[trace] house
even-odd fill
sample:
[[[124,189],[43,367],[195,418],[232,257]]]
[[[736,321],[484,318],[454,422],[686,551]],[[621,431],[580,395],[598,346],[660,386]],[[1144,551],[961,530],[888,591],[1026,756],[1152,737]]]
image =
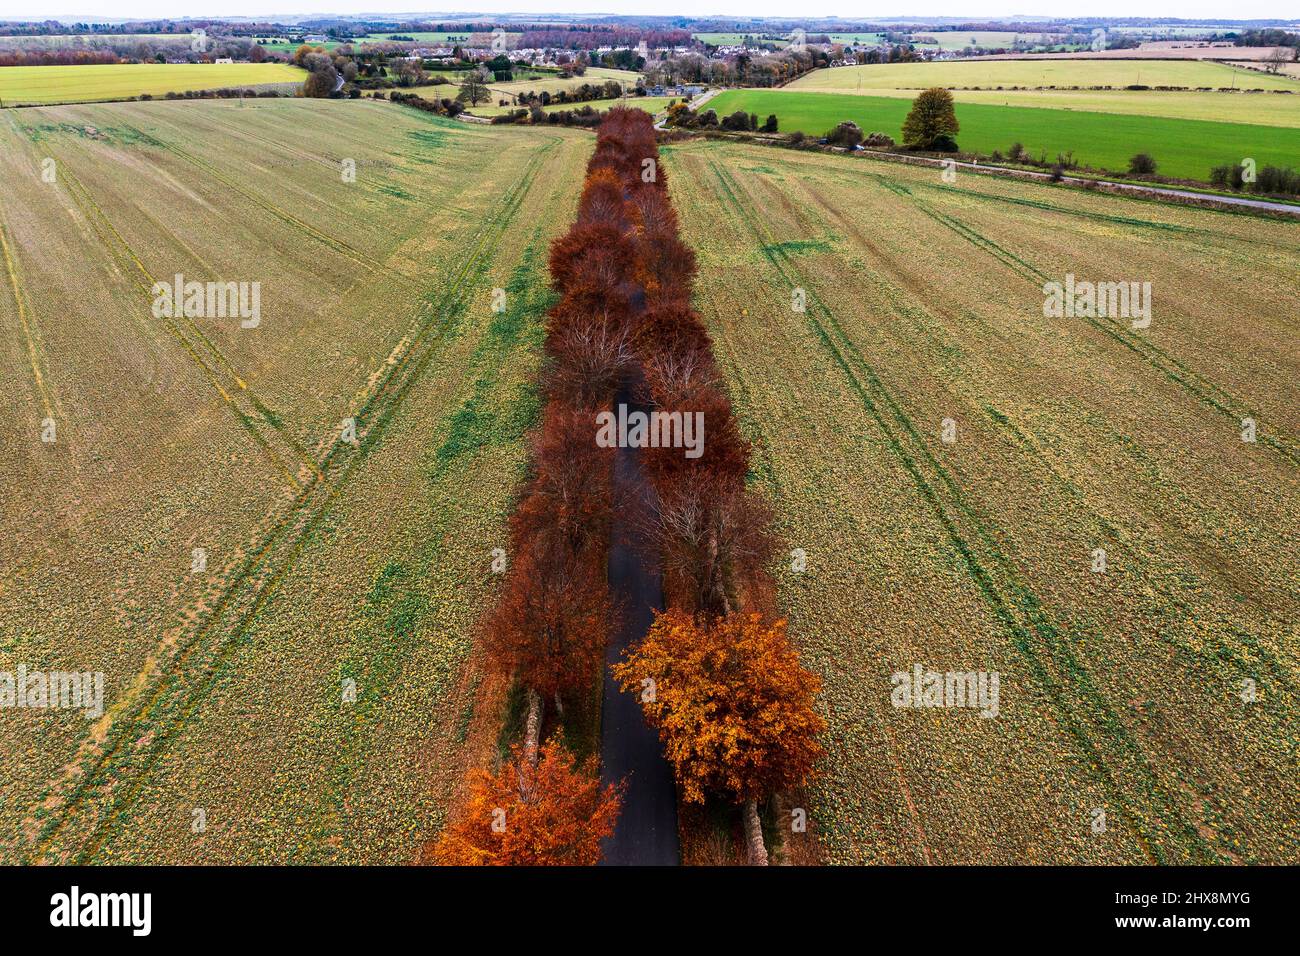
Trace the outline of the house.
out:
[[[215,64],[233,64],[233,59],[228,57],[219,57],[214,60]]]
[[[308,34],[303,37],[303,43],[322,43],[327,42],[327,37],[322,34]]]

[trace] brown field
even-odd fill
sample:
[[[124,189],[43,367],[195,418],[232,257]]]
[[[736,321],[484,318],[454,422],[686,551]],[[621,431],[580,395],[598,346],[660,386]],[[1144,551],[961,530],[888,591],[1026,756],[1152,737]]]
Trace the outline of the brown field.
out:
[[[1300,790],[1295,783],[1300,566],[1294,540],[1300,521],[1300,318],[1295,281],[1300,225],[971,176],[947,186],[936,171],[753,146],[691,143],[667,150],[671,190],[702,269],[697,306],[708,322],[742,422],[761,450],[754,480],[772,495],[788,548],[806,550],[808,571],[780,570],[780,597],[808,662],[823,676],[829,758],[808,799],[826,859],[846,863],[1293,863],[1300,859]],[[1140,332],[1123,319],[1044,319],[1044,284],[1070,274],[1099,281],[1151,282],[1153,324]],[[999,672],[1000,714],[985,720],[974,711],[891,707],[891,675],[917,665],[936,670]],[[1254,444],[1240,438],[1245,417],[1259,423]],[[1107,573],[1091,571],[1096,548],[1107,552]],[[956,443],[941,441],[943,419],[956,422]],[[794,289],[806,292],[806,313],[791,308]]]
[[[539,319],[548,299],[544,250],[568,221],[592,138],[582,133],[469,127],[385,103],[279,100],[74,106],[0,112],[0,218],[5,251],[0,306],[20,319],[0,354],[7,454],[0,463],[6,532],[0,551],[0,669],[104,671],[107,714],[96,722],[70,711],[5,711],[0,730],[9,770],[0,789],[0,861],[406,863],[438,825],[451,784],[461,774],[478,683],[466,666],[470,629],[492,586],[488,566],[524,455],[520,436],[531,421]],[[261,282],[261,325],[251,330],[230,319],[154,319],[149,286],[178,272],[190,279]],[[357,446],[339,441],[346,417],[357,419]],[[39,441],[44,418],[57,421],[57,442]],[[207,571],[191,574],[193,548],[207,551]],[[507,311],[491,311],[492,289],[507,290]],[[356,704],[342,702],[344,679],[356,681]],[[40,180],[44,159],[55,160],[55,182]],[[355,160],[355,183],[341,176],[343,159]],[[207,829],[192,832],[199,808]]]

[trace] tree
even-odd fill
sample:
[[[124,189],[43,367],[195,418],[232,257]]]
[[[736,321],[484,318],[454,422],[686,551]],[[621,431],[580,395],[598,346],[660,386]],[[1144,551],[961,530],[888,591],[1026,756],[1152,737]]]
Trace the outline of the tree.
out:
[[[548,509],[554,500],[537,493],[526,498],[512,519],[512,537],[515,542],[510,569],[500,601],[487,620],[485,645],[489,661],[503,674],[516,674],[525,688],[549,696],[590,684],[602,658],[612,612],[604,569],[588,553],[574,553],[567,528],[557,525]]]
[[[397,62],[395,69],[398,85],[402,87],[408,87],[423,84],[427,79],[427,75],[423,68],[422,63],[418,60],[402,59]]]
[[[749,125],[749,114],[742,110],[738,110],[728,115],[721,120],[721,126],[724,130],[733,131],[744,131],[748,129]]]
[[[756,802],[781,789],[802,785],[824,752],[817,738],[826,725],[812,707],[821,681],[803,666],[787,638],[785,620],[766,623],[760,614],[732,614],[704,625],[683,611],[672,609],[657,616],[646,636],[612,671],[624,691],[638,693],[648,722],[658,730],[686,802],[704,803],[705,794],[716,794],[743,804],[752,862],[765,861]]]
[[[301,44],[295,51],[292,57],[292,62],[297,66],[303,67],[308,56],[314,53],[324,53],[324,47]]]
[[[329,57],[321,53],[310,53],[305,59],[304,64],[309,71],[308,78],[304,82],[302,88],[303,95],[309,97],[329,97],[339,85],[339,75]]]
[[[490,99],[490,92],[484,83],[482,78],[477,71],[468,71],[461,83],[457,99],[468,101],[471,108],[481,102]]]
[[[1280,46],[1273,49],[1264,60],[1265,67],[1268,72],[1274,74],[1278,73],[1282,66],[1293,59],[1296,53],[1300,51],[1300,47],[1293,51]]]
[[[1139,175],[1147,175],[1154,174],[1157,168],[1157,164],[1153,157],[1145,153],[1138,153],[1129,159],[1129,173]]]
[[[767,118],[762,127],[762,131],[766,133],[774,133],[778,132],[778,118],[775,114],[771,114]]]
[[[902,128],[904,144],[915,149],[933,149],[937,141],[946,137],[949,142],[959,130],[952,94],[946,89],[936,87],[923,91],[916,99]]]
[[[852,149],[863,141],[862,129],[855,123],[848,121],[840,123],[826,135],[828,144]]]
[[[431,855],[437,865],[484,866],[541,865],[595,865],[601,858],[600,842],[612,832],[622,803],[619,789],[611,784],[602,788],[594,772],[594,758],[581,768],[575,768],[575,759],[554,737],[542,747],[541,756],[534,766],[516,747],[510,760],[495,775],[480,769],[471,772],[467,797],[461,806],[453,811]]]

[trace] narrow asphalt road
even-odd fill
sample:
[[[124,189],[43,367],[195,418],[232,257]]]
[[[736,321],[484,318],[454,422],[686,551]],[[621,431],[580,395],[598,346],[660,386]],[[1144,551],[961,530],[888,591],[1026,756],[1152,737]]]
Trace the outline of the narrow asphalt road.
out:
[[[614,600],[620,605],[619,625],[607,646],[602,708],[601,783],[626,781],[622,809],[613,834],[604,841],[602,865],[677,865],[679,861],[675,780],[656,732],[646,725],[639,700],[640,691],[622,693],[613,679],[608,665],[620,660],[624,649],[644,636],[653,620],[652,608],[663,608],[661,573],[651,563],[626,506],[638,496],[650,493],[636,449],[619,448],[616,452],[614,471],[614,499],[616,503],[608,562],[608,579]],[[615,401],[635,408],[625,387]]]

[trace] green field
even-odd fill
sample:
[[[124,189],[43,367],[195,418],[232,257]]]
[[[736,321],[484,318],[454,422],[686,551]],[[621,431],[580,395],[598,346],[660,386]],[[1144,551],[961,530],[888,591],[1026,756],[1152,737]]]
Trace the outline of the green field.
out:
[[[832,43],[849,44],[878,44],[884,41],[884,33],[832,33],[828,34]]]
[[[1300,160],[1300,129],[1020,107],[962,104],[956,113],[962,128],[957,138],[962,150],[987,154],[1020,141],[1035,158],[1042,152],[1053,160],[1058,152],[1073,151],[1076,161],[1095,167],[1123,172],[1131,155],[1144,151],[1156,157],[1161,175],[1205,181],[1212,166],[1254,158],[1259,165],[1295,166]],[[813,136],[823,135],[840,121],[853,120],[866,132],[881,131],[901,140],[901,127],[911,103],[900,98],[777,91],[744,90],[724,92],[707,103],[721,116],[739,109],[764,117],[775,112],[782,132],[802,131]]]
[[[981,59],[918,63],[908,63],[842,67],[814,71],[792,82],[787,89],[865,92],[880,89],[921,89],[934,86],[975,88],[1008,87],[1122,87],[1133,85],[1186,87],[1190,88],[1285,89],[1300,92],[1300,83],[1296,79],[1236,69],[1223,64],[1190,60],[1001,60]]]
[[[118,64],[73,66],[7,67],[0,70],[0,99],[6,105],[49,104],[119,99],[146,94],[161,96],[167,93],[230,87],[245,88],[266,84],[299,83],[306,77],[302,70],[285,64]]]
[[[1300,95],[1252,93],[1104,90],[954,90],[953,95],[957,103],[969,103],[1153,116],[1272,126],[1300,127]],[[873,90],[871,94],[914,99],[917,90]]]
[[[715,45],[739,45],[747,39],[753,42],[788,42],[789,37],[784,37],[780,40],[772,39],[765,39],[759,34],[729,33],[719,32],[692,33],[692,38],[704,43]]]
[[[260,38],[267,42],[258,43],[268,52],[291,54],[304,44],[310,47],[323,47],[328,50],[332,50],[344,44],[335,41],[330,41],[307,43],[280,38]]]

